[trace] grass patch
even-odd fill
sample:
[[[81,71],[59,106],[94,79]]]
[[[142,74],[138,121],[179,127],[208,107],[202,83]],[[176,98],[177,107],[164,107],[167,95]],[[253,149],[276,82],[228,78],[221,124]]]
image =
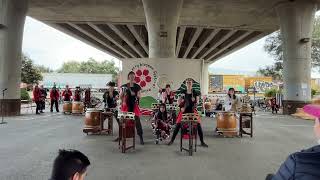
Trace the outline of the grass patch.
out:
[[[157,100],[154,98],[150,96],[145,96],[147,97],[142,97],[140,100],[140,107],[143,108],[151,108],[152,103],[157,103]]]

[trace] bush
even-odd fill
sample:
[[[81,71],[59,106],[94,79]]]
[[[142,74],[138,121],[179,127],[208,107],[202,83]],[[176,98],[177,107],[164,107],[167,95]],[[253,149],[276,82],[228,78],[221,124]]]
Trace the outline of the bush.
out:
[[[22,89],[21,90],[21,100],[30,100],[30,97],[28,91],[24,88]]]
[[[264,97],[275,97],[278,92],[279,94],[279,91],[275,89],[270,89],[266,91],[264,95],[266,96]]]
[[[311,89],[311,96],[314,97],[312,96],[316,95],[317,91],[315,89]]]

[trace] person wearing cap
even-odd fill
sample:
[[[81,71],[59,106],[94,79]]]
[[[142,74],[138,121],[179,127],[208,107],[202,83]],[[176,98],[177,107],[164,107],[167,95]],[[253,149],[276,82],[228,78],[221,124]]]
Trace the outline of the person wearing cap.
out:
[[[320,180],[320,120],[319,122],[320,116],[320,105],[307,105],[303,108],[304,112],[305,112],[315,117],[314,132],[319,144],[308,149],[304,150],[300,152],[296,152],[290,155],[280,167],[276,174],[267,174],[266,180]]]

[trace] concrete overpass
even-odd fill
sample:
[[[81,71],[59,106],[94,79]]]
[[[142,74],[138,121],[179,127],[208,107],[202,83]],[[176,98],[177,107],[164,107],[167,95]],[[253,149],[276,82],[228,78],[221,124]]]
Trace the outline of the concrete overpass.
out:
[[[282,32],[284,41],[284,51],[285,113],[292,113],[295,109],[311,100],[310,90],[311,48],[311,34],[314,14],[320,4],[320,0],[216,0],[164,0],[160,1],[154,0],[82,0],[0,0],[0,89],[9,88],[7,95],[2,101],[5,105],[6,115],[17,115],[20,111],[19,95],[20,69],[21,64],[20,60],[22,36],[24,21],[26,15],[30,16],[58,29],[87,43],[107,53],[123,60],[149,58],[155,61],[162,61],[156,58],[172,59],[172,63],[176,63],[176,58],[186,59],[198,59],[203,62],[203,67],[194,70],[201,71],[201,80],[204,94],[207,88],[208,78],[208,65],[229,54],[280,28]]]

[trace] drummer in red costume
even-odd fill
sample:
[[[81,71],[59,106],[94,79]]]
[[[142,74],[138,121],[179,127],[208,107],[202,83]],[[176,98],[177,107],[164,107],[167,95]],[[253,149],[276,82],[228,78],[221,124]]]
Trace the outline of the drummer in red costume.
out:
[[[179,98],[178,102],[180,109],[180,111],[177,118],[177,123],[173,133],[173,135],[170,142],[167,144],[170,145],[174,142],[175,138],[179,131],[181,127],[182,114],[189,113],[194,113],[198,115],[198,118],[197,129],[201,143],[201,146],[206,147],[208,147],[208,145],[204,142],[203,137],[203,133],[201,125],[201,120],[199,115],[196,109],[199,102],[199,98],[200,94],[198,93],[193,89],[192,88],[193,83],[193,79],[189,78],[186,81],[186,85],[187,89],[182,92],[182,96]]]
[[[71,90],[70,90],[68,85],[66,85],[66,87],[62,94],[64,102],[65,101],[71,101],[71,98],[72,94]]]
[[[135,114],[135,118],[137,133],[139,135],[140,139],[140,144],[144,145],[143,136],[143,132],[141,123],[140,118],[141,115],[139,105],[139,100],[141,97],[141,87],[137,84],[135,82],[135,73],[131,71],[128,75],[128,80],[129,82],[121,86],[122,91],[120,95],[121,101],[121,111],[126,112],[134,112]]]
[[[80,86],[77,86],[75,91],[74,94],[74,101],[81,101],[81,91]]]

